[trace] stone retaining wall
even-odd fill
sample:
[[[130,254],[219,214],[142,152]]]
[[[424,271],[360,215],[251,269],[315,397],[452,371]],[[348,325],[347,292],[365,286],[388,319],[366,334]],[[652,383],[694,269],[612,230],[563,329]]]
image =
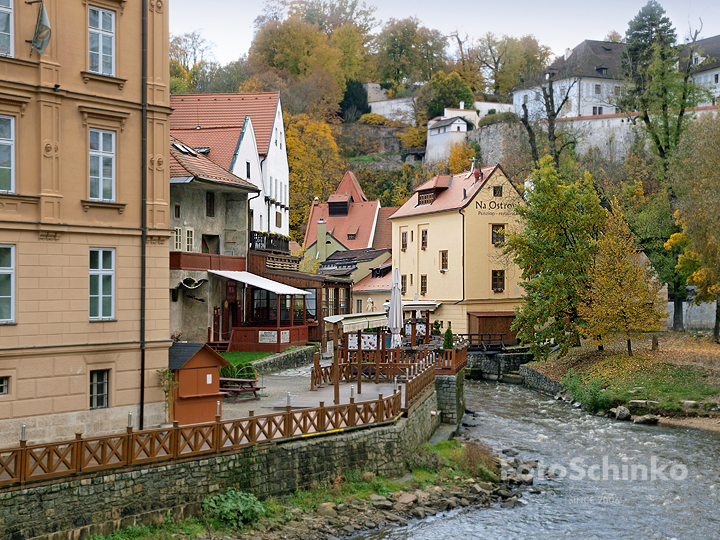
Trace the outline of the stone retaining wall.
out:
[[[114,530],[141,523],[160,523],[169,512],[176,518],[199,515],[204,496],[234,486],[262,498],[289,493],[335,477],[351,469],[369,470],[388,477],[400,476],[406,472],[407,462],[416,449],[427,441],[441,420],[429,413],[438,408],[437,396],[434,392],[407,418],[402,418],[393,424],[332,435],[306,438],[290,442],[249,448],[234,454],[144,468],[139,466],[111,474],[103,473],[89,474],[72,480],[45,485],[19,488],[0,493],[0,538],[11,540],[78,540],[93,534],[108,535]]]
[[[478,350],[473,352],[468,352],[468,368],[474,370],[479,370],[483,379],[498,380],[498,369],[500,376],[511,372],[518,371],[521,365],[531,362],[534,358],[532,354],[528,353],[499,353],[495,355],[488,355]]]
[[[254,368],[261,374],[267,374],[288,369],[294,368],[312,363],[314,358],[314,353],[320,350],[315,346],[306,346],[273,355],[256,361],[252,363]]]
[[[438,406],[441,412],[440,416],[443,423],[454,424],[458,424],[465,411],[465,400],[464,385],[465,369],[461,369],[456,375],[436,375],[435,380],[435,386]]]
[[[526,365],[522,365],[519,369],[520,375],[523,376],[526,386],[532,389],[553,395],[563,391],[563,386],[558,382],[543,375]]]

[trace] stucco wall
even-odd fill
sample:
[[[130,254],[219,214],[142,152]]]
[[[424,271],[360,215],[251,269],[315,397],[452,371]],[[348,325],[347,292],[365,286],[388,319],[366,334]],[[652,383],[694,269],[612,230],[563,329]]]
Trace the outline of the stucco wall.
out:
[[[390,99],[380,101],[373,101],[368,103],[372,113],[381,115],[389,119],[413,125],[415,125],[414,110],[414,98],[410,97],[406,98]]]
[[[326,481],[352,469],[369,470],[389,477],[400,476],[406,472],[407,461],[420,445],[427,441],[439,423],[439,415],[431,416],[430,411],[437,410],[437,398],[434,392],[407,418],[400,419],[395,424],[292,442],[249,448],[235,454],[151,467],[139,466],[112,474],[92,474],[68,481],[37,487],[0,492],[0,527],[11,540],[46,539],[59,540],[83,538],[91,534],[108,534],[114,530],[138,523],[150,523],[160,521],[169,511],[177,516],[200,514],[200,504],[207,494],[223,490],[230,486],[254,493],[259,498],[290,493],[313,483]]]
[[[449,131],[445,133],[433,134],[429,134],[427,139],[425,159],[427,163],[434,163],[447,160],[450,154],[451,149],[454,144],[465,141],[469,132],[463,131]]]

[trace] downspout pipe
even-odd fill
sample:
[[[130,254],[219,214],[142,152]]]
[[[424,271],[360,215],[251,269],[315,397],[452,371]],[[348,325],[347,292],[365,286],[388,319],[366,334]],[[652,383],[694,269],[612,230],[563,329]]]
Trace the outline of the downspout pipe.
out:
[[[148,105],[147,84],[147,78],[148,64],[147,60],[148,22],[147,15],[148,11],[147,0],[142,0],[142,50],[141,99],[142,103],[141,122],[142,127],[141,156],[141,195],[142,199],[141,210],[141,258],[140,281],[141,285],[140,298],[140,400],[139,429],[144,430],[145,406],[146,334],[146,275],[147,265],[146,261],[147,251],[147,163],[148,159],[147,138]]]

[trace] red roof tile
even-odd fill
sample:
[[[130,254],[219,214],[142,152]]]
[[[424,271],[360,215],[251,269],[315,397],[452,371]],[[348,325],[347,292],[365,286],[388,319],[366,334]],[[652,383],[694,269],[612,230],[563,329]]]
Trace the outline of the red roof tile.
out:
[[[198,131],[221,128],[242,128],[246,116],[250,116],[256,136],[259,155],[266,155],[272,138],[272,133],[279,96],[278,92],[240,94],[236,93],[200,94],[180,94],[171,96],[170,103],[174,110],[170,118],[171,129],[189,130],[201,126]]]
[[[329,203],[319,203],[311,207],[304,242],[304,246],[308,247],[317,241],[317,222],[323,218],[326,222],[326,230],[334,236],[341,244],[349,249],[357,249],[371,247],[371,235],[380,204],[378,200],[369,202],[349,203],[347,216],[329,216]],[[356,231],[355,240],[350,240],[347,236],[352,231]]]
[[[240,135],[242,131],[242,127],[238,128],[223,128],[198,130],[194,129],[171,129],[171,134],[177,137],[193,149],[206,147],[211,149],[207,157],[224,168],[230,170]]]
[[[496,166],[480,168],[484,178],[476,180],[471,172],[466,172],[454,175],[445,175],[437,176],[417,188],[409,200],[396,212],[389,218],[392,219],[460,209],[468,203],[495,172],[500,166]],[[438,188],[447,184],[447,188],[437,192],[434,201],[430,204],[418,205],[418,196],[420,191]]]
[[[352,171],[347,171],[337,188],[335,194],[330,197],[341,195],[352,195],[354,202],[360,202],[368,200],[354,174]],[[339,201],[341,199],[335,199]]]
[[[352,289],[354,293],[364,292],[368,293],[390,291],[392,284],[392,272],[388,272],[383,277],[372,277],[372,273],[368,275],[356,283]],[[386,261],[379,266],[383,266],[387,264],[391,261],[391,257]]]
[[[201,154],[193,151],[191,147],[171,135],[170,140],[170,174],[171,178],[188,177],[231,185],[254,191],[258,191],[255,186],[229,172]]]
[[[386,208],[380,208],[377,220],[375,234],[372,247],[375,249],[392,249],[392,224],[388,217],[392,216],[400,207],[388,207]]]

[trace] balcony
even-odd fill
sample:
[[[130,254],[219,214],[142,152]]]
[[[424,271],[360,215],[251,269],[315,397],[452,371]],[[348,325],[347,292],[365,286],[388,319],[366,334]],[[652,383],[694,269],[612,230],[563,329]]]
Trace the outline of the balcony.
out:
[[[289,238],[273,233],[269,233],[257,231],[250,231],[249,240],[249,249],[254,250],[280,253],[285,254],[290,254],[289,243]]]
[[[170,270],[182,270],[205,271],[209,270],[220,271],[246,271],[246,258],[244,257],[219,255],[202,253],[172,251],[170,254]]]

